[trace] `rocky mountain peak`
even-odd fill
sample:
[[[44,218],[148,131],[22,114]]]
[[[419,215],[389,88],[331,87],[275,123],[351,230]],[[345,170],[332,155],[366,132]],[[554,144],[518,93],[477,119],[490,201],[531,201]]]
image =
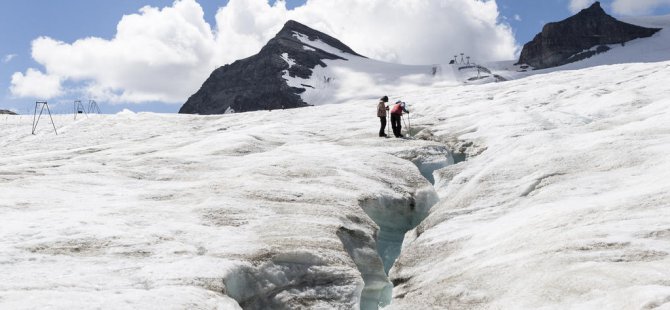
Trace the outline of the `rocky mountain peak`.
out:
[[[197,92],[188,99],[179,112],[189,114],[221,114],[229,112],[241,112],[302,107],[310,105],[299,96],[307,89],[288,86],[287,77],[309,78],[316,66],[326,67],[324,60],[346,60],[351,57],[363,57],[337,39],[290,19],[272,40],[266,44],[258,54],[216,69]]]
[[[14,111],[0,109],[0,114],[16,115],[18,114],[14,112],[12,112]]]
[[[288,42],[297,42],[304,45],[296,36],[300,35],[305,37],[311,41],[320,41],[331,47],[352,55],[361,56],[339,40],[331,36],[313,29],[305,25],[293,20],[288,20],[278,34],[273,38],[280,43],[285,44]]]
[[[582,12],[586,11],[587,12],[595,12],[601,14],[606,14],[604,10],[601,5],[600,1],[596,1],[588,8],[582,10]]]
[[[546,24],[538,35],[530,42],[524,45],[519,61],[520,64],[528,64],[536,69],[540,69],[559,66],[569,63],[579,61],[610,49],[607,45],[616,44],[623,44],[628,41],[651,36],[661,29],[642,27],[622,22],[607,14],[599,2],[595,2],[593,5],[562,21]]]
[[[590,7],[583,9],[576,14],[564,20],[563,22],[573,22],[581,20],[589,19],[593,19],[598,20],[603,19],[617,21],[616,19],[606,13],[602,7],[599,1],[595,1]],[[555,23],[550,23],[546,25],[557,24]]]

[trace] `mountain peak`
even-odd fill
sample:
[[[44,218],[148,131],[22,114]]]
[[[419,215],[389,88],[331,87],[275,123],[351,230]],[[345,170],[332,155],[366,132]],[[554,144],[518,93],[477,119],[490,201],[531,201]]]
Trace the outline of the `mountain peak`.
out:
[[[288,20],[278,34],[279,35],[285,34],[289,34],[289,35],[293,32],[305,33],[314,32],[316,31],[313,29],[301,23],[294,20]]]
[[[558,22],[547,23],[544,27],[552,25],[566,23],[578,23],[582,21],[591,19],[593,22],[602,23],[603,21],[610,22],[619,22],[617,19],[608,14],[602,7],[599,1],[596,1],[590,6],[569,17],[562,21]]]
[[[604,14],[604,11],[601,5],[600,1],[595,1],[590,7],[585,9],[585,10],[590,11],[602,11]]]
[[[300,41],[297,34],[304,36],[310,40],[308,41],[320,41],[345,53],[346,53],[362,57],[346,45],[337,39],[322,32],[316,30],[294,20],[288,20],[275,37],[276,40],[284,39],[295,43],[296,42],[305,45],[305,42]],[[272,42],[267,43],[271,44]]]
[[[290,86],[286,80],[291,78],[308,79],[316,67],[327,67],[326,60],[339,60],[346,61],[352,57],[363,57],[335,38],[293,20],[288,20],[279,33],[264,46],[258,54],[219,68],[215,70],[196,93],[190,97],[180,110],[180,113],[199,114],[221,114],[233,111],[240,112],[302,107],[310,105],[299,97],[309,85]]]
[[[645,38],[651,36],[661,29],[646,28],[622,22],[607,14],[601,6],[600,2],[596,1],[593,5],[562,21],[545,24],[542,30],[532,41],[525,44],[518,63],[530,65],[536,69],[540,69],[559,66],[572,62],[579,61],[610,49],[607,45],[620,44],[639,38]]]

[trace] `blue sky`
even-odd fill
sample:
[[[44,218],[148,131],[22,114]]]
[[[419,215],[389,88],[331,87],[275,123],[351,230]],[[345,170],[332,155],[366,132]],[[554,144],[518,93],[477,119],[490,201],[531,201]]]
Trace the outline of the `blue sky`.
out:
[[[29,68],[44,69],[31,58],[31,42],[42,35],[56,40],[71,43],[81,38],[96,37],[110,39],[116,34],[116,27],[123,15],[137,13],[140,8],[146,5],[157,7],[164,7],[172,4],[173,0],[114,0],[102,1],[80,0],[28,0],[24,1],[0,1],[0,108],[12,108],[23,114],[35,99],[29,98],[15,98],[9,90],[12,75],[16,72],[25,72]],[[569,8],[569,0],[497,0],[501,16],[501,20],[512,27],[517,44],[522,45],[539,32],[544,23],[563,19],[573,14]],[[158,102],[151,102],[143,104],[127,104],[103,105],[103,111],[111,113],[116,112],[125,107],[138,111],[146,110],[161,112],[176,112],[180,105],[165,105]],[[214,18],[218,8],[227,5],[228,0],[198,0],[205,12],[205,20],[211,25],[215,25]],[[287,0],[287,8],[293,8],[303,4],[305,0]],[[653,15],[668,14],[668,8],[663,6],[654,8]],[[611,11],[610,1],[603,1],[606,10]]]

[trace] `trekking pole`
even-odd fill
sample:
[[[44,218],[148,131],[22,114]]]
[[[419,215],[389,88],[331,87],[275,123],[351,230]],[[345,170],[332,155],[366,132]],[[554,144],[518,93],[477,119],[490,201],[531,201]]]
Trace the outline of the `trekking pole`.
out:
[[[408,122],[408,128],[410,136],[412,136],[411,128],[410,113],[407,114]]]
[[[408,128],[408,125],[405,119],[404,115],[402,116],[401,117],[402,121],[404,126],[406,127],[404,128]],[[409,129],[406,130],[408,130],[407,133],[411,135],[411,132],[410,134]]]
[[[389,127],[391,127],[390,113],[389,110],[386,110],[386,112],[387,118],[386,116],[387,122],[386,126],[387,136],[391,135],[390,134]]]

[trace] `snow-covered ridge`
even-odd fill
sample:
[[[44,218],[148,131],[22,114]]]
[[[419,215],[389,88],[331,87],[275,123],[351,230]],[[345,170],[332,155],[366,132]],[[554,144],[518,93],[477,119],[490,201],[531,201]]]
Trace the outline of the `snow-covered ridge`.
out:
[[[307,35],[294,31],[292,36],[297,39],[304,44],[304,49],[310,51],[318,49],[337,56],[344,58],[345,60],[351,57],[357,57],[364,58],[359,56],[358,56],[347,53],[339,49],[329,45],[325,43],[319,39],[314,40],[310,40],[310,39]]]

